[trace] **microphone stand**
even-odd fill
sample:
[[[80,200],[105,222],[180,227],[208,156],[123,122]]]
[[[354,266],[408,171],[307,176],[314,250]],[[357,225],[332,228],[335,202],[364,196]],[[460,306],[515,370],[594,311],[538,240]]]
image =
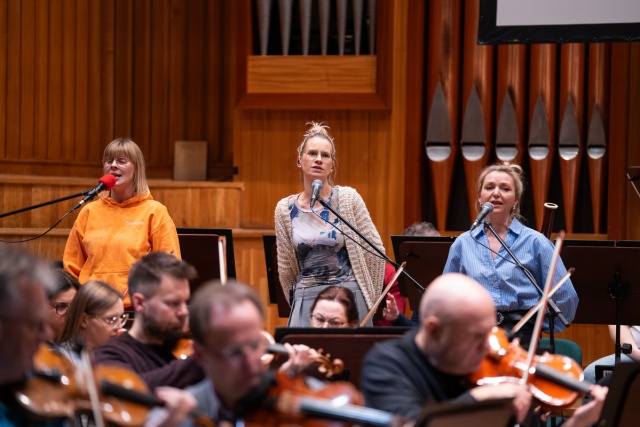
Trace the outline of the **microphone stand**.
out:
[[[490,231],[514,261],[519,268],[523,271],[526,276],[538,291],[541,296],[544,293],[537,283],[531,272],[522,264],[494,229],[488,220],[484,220],[482,224],[490,230]],[[548,301],[548,306],[550,307],[549,322],[550,341],[553,351],[554,341],[554,331],[553,322],[556,316],[567,328],[570,324],[563,315],[561,310],[557,306],[553,300],[549,298]]]
[[[87,190],[80,193],[75,194],[71,195],[45,202],[35,205],[23,208],[6,213],[0,214],[0,218],[2,218],[27,211],[46,206],[64,201],[82,196],[86,196],[91,190]]]
[[[338,218],[351,230],[355,233],[365,242],[373,249],[385,260],[397,268],[401,267],[389,258],[389,257],[365,237],[352,225],[347,221],[322,198],[318,197],[317,201],[326,208]],[[422,295],[426,289],[421,285],[407,273],[406,269],[402,269],[402,273],[413,283]]]

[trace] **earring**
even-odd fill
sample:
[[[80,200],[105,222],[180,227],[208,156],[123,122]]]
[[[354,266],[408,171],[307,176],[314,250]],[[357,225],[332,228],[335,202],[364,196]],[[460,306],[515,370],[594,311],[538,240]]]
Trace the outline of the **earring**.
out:
[[[297,165],[300,166],[301,164],[301,162],[299,158],[297,160]]]

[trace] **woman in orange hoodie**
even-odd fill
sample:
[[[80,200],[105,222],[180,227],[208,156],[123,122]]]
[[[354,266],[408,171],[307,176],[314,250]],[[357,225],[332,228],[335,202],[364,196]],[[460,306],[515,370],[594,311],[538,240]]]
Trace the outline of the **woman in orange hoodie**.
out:
[[[109,143],[105,149],[102,162],[104,174],[113,174],[117,181],[111,190],[105,191],[99,199],[84,206],[74,224],[66,244],[63,258],[64,268],[84,283],[90,280],[101,280],[111,284],[123,295],[125,308],[131,305],[127,290],[127,279],[129,270],[132,264],[147,253],[161,251],[171,253],[180,259],[180,250],[176,227],[165,206],[154,200],[150,193],[146,179],[144,158],[140,149],[132,139],[118,138]]]

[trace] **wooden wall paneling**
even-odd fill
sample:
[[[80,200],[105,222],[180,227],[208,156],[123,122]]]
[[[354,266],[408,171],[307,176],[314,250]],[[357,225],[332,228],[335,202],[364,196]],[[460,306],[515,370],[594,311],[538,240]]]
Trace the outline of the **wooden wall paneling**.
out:
[[[172,37],[171,6],[171,0],[153,1],[151,3],[151,37],[150,56],[151,66],[149,78],[150,84],[150,123],[151,127],[148,132],[150,145],[169,144],[170,149],[174,150],[174,141],[170,139],[170,129],[172,125],[170,118],[170,111],[171,71],[170,67],[172,56],[170,45]]]
[[[442,152],[441,156],[434,156],[428,160],[432,175],[437,228],[441,231],[445,231],[449,199],[449,190],[456,158],[459,138],[458,120],[460,57],[460,23],[461,5],[459,0],[448,0],[440,2],[430,2],[428,16],[428,38],[430,45],[427,55],[427,87],[428,117],[433,117],[432,121],[427,118],[427,144],[432,143],[437,150]],[[451,135],[443,141],[429,141],[429,127],[440,126],[447,126],[442,123],[444,115],[448,115],[451,129]],[[438,99],[441,93],[444,97],[447,111],[442,111],[436,118],[435,114],[442,104]],[[436,147],[441,146],[444,151],[446,143],[450,148],[448,155]]]
[[[101,144],[106,144],[101,135],[103,111],[101,97],[101,79],[105,77],[102,62],[101,34],[105,27],[101,21],[101,13],[102,2],[89,2],[86,17],[88,25],[87,32],[87,101],[88,107],[84,114],[86,125],[85,137],[77,142],[77,156],[98,163],[102,156]],[[109,38],[107,33],[104,38]]]
[[[561,51],[559,103],[559,111],[562,115],[562,119],[558,144],[559,148],[559,159],[564,202],[565,226],[567,232],[572,233],[580,174],[580,169],[583,151],[585,83],[585,44],[571,43],[560,46]]]
[[[513,105],[517,129],[518,137],[517,141],[512,141],[514,147],[517,151],[515,155],[506,157],[500,155],[500,151],[496,145],[496,155],[499,161],[508,161],[512,163],[521,164],[523,155],[524,128],[526,109],[526,86],[525,81],[527,61],[527,47],[522,45],[502,45],[497,47],[496,101],[499,103],[496,115],[496,141],[499,142],[497,137],[501,130],[499,126],[501,116],[505,107],[505,98],[509,97]]]
[[[98,12],[100,23],[100,34],[96,36],[100,39],[99,67],[101,71],[101,76],[99,79],[100,89],[100,93],[98,118],[100,122],[100,128],[98,138],[92,142],[93,149],[90,156],[101,160],[103,149],[111,139],[115,133],[115,107],[116,103],[115,78],[116,67],[115,60],[116,31],[117,31],[115,22],[116,16],[116,6],[114,2],[110,1],[102,1]]]
[[[372,111],[368,116],[370,122],[368,126],[371,140],[376,142],[372,145],[372,166],[369,197],[366,202],[372,212],[372,218],[381,235],[387,256],[393,258],[390,234],[402,234],[404,227],[404,202],[406,198],[404,191],[405,174],[404,163],[406,146],[407,110],[407,82],[405,78],[409,62],[407,51],[410,35],[406,30],[411,8],[407,2],[393,2],[392,46],[380,45],[378,49],[387,49],[394,53],[390,59],[393,65],[392,71],[387,78],[392,79],[390,99],[391,109],[390,114],[385,111]],[[384,189],[381,193],[378,189]]]
[[[132,88],[134,75],[133,64],[133,44],[135,32],[133,27],[134,23],[133,14],[133,3],[129,0],[116,0],[115,7],[115,35],[114,78],[115,82],[114,93],[114,108],[115,112],[114,121],[114,133],[113,137],[129,137],[133,136],[133,92]]]
[[[470,221],[472,223],[477,213],[475,207],[477,196],[475,188],[476,181],[482,169],[488,164],[491,152],[492,130],[492,120],[494,97],[494,87],[493,83],[495,47],[478,45],[477,39],[479,20],[479,0],[466,2],[464,14],[463,38],[462,92],[461,103],[463,118],[461,145],[466,182]],[[475,119],[479,123],[466,122],[468,116],[472,120],[470,103],[472,91],[476,92],[479,102],[479,111],[480,117]],[[467,130],[473,135],[472,140],[465,140],[465,125],[468,123]],[[485,134],[475,136],[474,127],[478,130],[483,129]],[[472,151],[466,154],[465,143],[472,143],[469,147]],[[484,150],[482,154],[477,151]]]
[[[21,52],[20,56],[21,66],[20,113],[20,159],[29,159],[33,158],[34,152],[34,119],[35,95],[34,91],[35,79],[35,9],[34,0],[21,1],[21,31],[20,46]]]
[[[76,51],[77,45],[76,28],[77,22],[76,11],[77,13],[75,0],[63,0],[62,11],[62,53],[61,62],[62,72],[61,76],[62,88],[62,105],[60,150],[63,159],[74,159],[76,112],[76,81],[77,77],[76,72]]]
[[[424,74],[425,38],[421,36],[425,33],[425,2],[409,2],[409,8],[406,31],[407,35],[416,35],[415,37],[409,36],[407,42],[407,57],[412,58],[411,64],[406,67],[406,131],[404,168],[405,178],[404,192],[405,196],[403,204],[405,212],[403,228],[423,219],[423,205],[427,205],[423,194],[427,194],[427,173],[424,143],[424,127],[423,123],[424,111],[424,87],[423,82]]]
[[[191,3],[187,13],[185,25],[185,74],[186,90],[183,98],[185,114],[185,126],[183,134],[187,139],[192,140],[205,135],[210,142],[211,137],[205,133],[206,114],[209,110],[205,109],[205,97],[210,79],[215,77],[206,72],[207,56],[207,48],[209,37],[206,29],[212,27],[207,25],[207,9],[215,6],[206,0],[198,0]],[[171,155],[163,160],[170,161]],[[209,120],[216,120],[212,116]]]
[[[35,40],[34,58],[35,64],[34,93],[34,149],[33,157],[38,159],[47,157],[48,125],[48,113],[49,109],[48,90],[49,62],[48,54],[49,50],[49,2],[40,2],[36,8],[34,36]]]
[[[627,232],[625,217],[628,189],[626,175],[627,159],[628,135],[630,123],[629,109],[630,67],[630,54],[631,46],[627,43],[612,43],[611,63],[610,100],[609,128],[611,147],[609,159],[608,178],[608,198],[607,231],[610,240],[624,240]]]
[[[225,108],[228,98],[224,91],[225,86],[233,87],[233,83],[229,82],[230,74],[226,69],[223,54],[228,38],[225,31],[228,31],[227,21],[233,21],[225,18],[229,15],[224,6],[225,2],[215,1],[208,1],[207,13],[208,21],[206,41],[206,60],[205,64],[207,83],[206,87],[205,110],[209,112],[208,117],[204,117],[204,132],[208,137],[208,164],[225,163],[232,164],[233,157],[230,155],[233,144],[230,139],[225,139],[225,131],[227,127],[224,121],[224,111],[231,111]],[[207,174],[213,179],[211,168]]]
[[[608,133],[606,126],[608,122],[609,90],[607,83],[610,77],[610,55],[611,49],[610,44],[600,43],[589,44],[589,57],[587,103],[587,113],[589,117],[589,129],[587,137],[587,150],[592,212],[594,224],[594,232],[598,234],[601,232],[601,220],[604,209],[604,192],[606,180],[606,168],[609,148]],[[604,154],[600,155],[599,150],[604,150]]]
[[[18,158],[20,154],[20,121],[22,81],[21,76],[20,44],[15,41],[20,40],[21,32],[21,2],[9,2],[7,21],[8,46],[6,62],[7,72],[7,108],[6,112],[7,122],[7,126],[6,139],[8,143],[5,150],[7,158]]]
[[[257,292],[264,304],[266,309],[265,324],[265,329],[272,333],[279,326],[286,326],[288,319],[279,317],[277,307],[269,304],[268,287],[262,235],[267,234],[267,230],[246,231],[242,232],[234,230],[233,237],[234,241],[237,271],[236,271],[238,281],[249,285]]]
[[[88,139],[87,113],[90,109],[89,88],[89,2],[76,2],[76,21],[75,32],[76,36],[75,49],[75,59],[74,63],[76,76],[74,89],[75,99],[73,110],[75,114],[74,126],[73,149],[74,157],[82,159],[86,158],[87,152],[86,148]]]
[[[47,114],[42,118],[48,122],[48,132],[46,140],[41,142],[46,145],[46,154],[41,158],[46,159],[59,159],[64,158],[62,152],[62,121],[63,101],[62,94],[63,90],[62,79],[62,71],[63,45],[62,32],[63,22],[62,13],[63,5],[60,0],[59,2],[47,2],[49,5],[49,23],[48,68],[47,72],[48,76],[47,84],[48,104]]]
[[[556,45],[550,44],[531,45],[530,52],[530,67],[531,73],[529,89],[529,139],[528,143],[529,161],[536,222],[536,229],[541,230],[544,214],[544,203],[548,201],[549,187],[553,161],[555,156],[556,138],[556,74],[557,70],[556,51]]]
[[[133,31],[131,43],[133,45],[132,66],[133,71],[131,76],[134,81],[132,88],[132,98],[134,102],[132,106],[133,113],[132,128],[132,136],[140,147],[148,164],[155,164],[157,152],[161,144],[153,144],[150,136],[150,132],[153,125],[151,121],[151,106],[153,99],[150,82],[152,77],[152,44],[151,29],[153,25],[151,10],[153,4],[153,0],[137,0],[133,2]]]
[[[7,157],[7,147],[8,145],[7,130],[8,95],[7,76],[7,67],[3,65],[8,63],[8,48],[7,44],[8,32],[8,0],[0,0],[0,63],[3,66],[0,66],[0,158]]]
[[[181,0],[172,0],[171,3],[169,48],[170,53],[169,74],[169,87],[168,91],[169,105],[169,118],[168,141],[183,140],[185,114],[183,102],[184,102],[185,90],[184,57],[185,59],[184,45],[186,20],[184,6],[180,4]]]

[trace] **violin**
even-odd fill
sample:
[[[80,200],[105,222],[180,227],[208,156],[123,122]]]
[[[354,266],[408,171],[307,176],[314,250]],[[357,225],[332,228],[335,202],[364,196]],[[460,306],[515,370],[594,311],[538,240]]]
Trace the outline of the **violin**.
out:
[[[158,397],[150,393],[145,383],[137,374],[123,367],[102,365],[93,368],[91,382],[86,377],[81,368],[75,367],[70,360],[46,344],[42,344],[34,357],[34,366],[33,375],[14,392],[17,401],[30,413],[42,419],[75,419],[79,414],[92,412],[89,385],[95,384],[99,404],[100,418],[111,424],[124,427],[144,426],[149,408],[165,405]],[[213,426],[212,421],[193,413],[196,426]]]
[[[363,407],[363,398],[354,385],[346,381],[339,381],[328,383],[313,378],[298,376],[290,377],[285,373],[279,371],[268,375],[256,391],[241,402],[237,411],[244,419],[246,427],[292,425],[307,427],[340,427],[356,423],[377,426],[402,426],[406,420],[387,412]]]
[[[319,372],[324,375],[325,378],[330,379],[335,378],[343,373],[345,369],[343,360],[337,358],[332,360],[331,357],[331,353],[323,354],[323,349],[317,349],[318,357],[314,362]],[[262,331],[262,334],[267,343],[266,354],[262,356],[261,360],[266,365],[271,364],[274,360],[276,355],[281,355],[287,357],[289,354],[285,345],[275,342],[274,338],[267,331]]]
[[[570,405],[581,395],[589,392],[590,384],[583,382],[583,371],[577,362],[566,356],[546,353],[541,356],[535,356],[530,370],[528,383],[533,396],[549,409],[566,407]],[[469,377],[470,382],[478,385],[508,382],[519,382],[526,368],[527,353],[516,340],[510,342],[504,330],[495,326],[488,335],[490,351],[482,363],[480,369]]]

